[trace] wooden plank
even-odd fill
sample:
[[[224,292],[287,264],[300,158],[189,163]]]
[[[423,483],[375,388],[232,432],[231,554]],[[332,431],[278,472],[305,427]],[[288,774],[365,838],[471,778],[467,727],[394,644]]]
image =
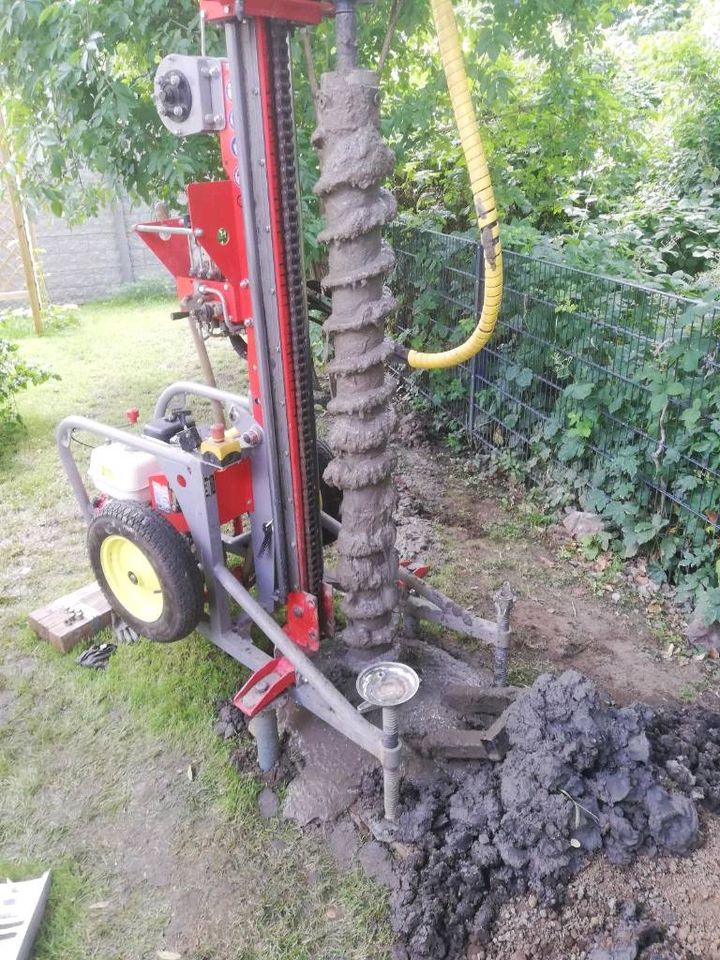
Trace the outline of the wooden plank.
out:
[[[111,623],[111,607],[95,581],[70,593],[29,614],[29,624],[40,637],[62,652],[67,653],[80,641],[91,637]]]

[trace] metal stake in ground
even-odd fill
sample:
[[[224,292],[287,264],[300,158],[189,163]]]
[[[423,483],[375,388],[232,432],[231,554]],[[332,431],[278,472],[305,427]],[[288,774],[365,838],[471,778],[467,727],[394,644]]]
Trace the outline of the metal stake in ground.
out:
[[[391,350],[384,341],[385,318],[394,310],[395,302],[383,281],[395,262],[392,251],[381,239],[381,228],[395,216],[394,198],[379,186],[392,171],[395,159],[379,133],[379,90],[375,73],[357,68],[355,0],[337,0],[336,9],[337,70],[322,75],[317,106],[318,126],[312,141],[319,151],[321,176],[314,190],[323,203],[326,226],[318,238],[329,247],[329,272],[323,284],[332,294],[332,313],[324,325],[335,352],[328,368],[336,383],[336,395],[327,407],[332,419],[329,439],[335,458],[325,472],[327,482],[343,490],[342,527],[337,546],[339,557],[336,574],[345,593],[343,609],[348,621],[343,637],[350,646],[364,648],[387,645],[393,638],[393,615],[397,605],[397,561],[394,520],[395,493],[391,483],[392,455],[386,447],[396,419],[391,406],[392,386],[386,381],[385,361]]]

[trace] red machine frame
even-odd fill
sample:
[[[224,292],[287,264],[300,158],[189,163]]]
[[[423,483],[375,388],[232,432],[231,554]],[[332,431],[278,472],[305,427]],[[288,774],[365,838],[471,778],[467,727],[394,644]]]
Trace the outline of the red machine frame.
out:
[[[264,426],[266,400],[261,389],[243,213],[243,199],[237,173],[238,161],[229,63],[222,62],[223,128],[218,131],[222,164],[229,179],[191,183],[187,186],[188,217],[167,219],[139,225],[138,234],[173,276],[181,303],[198,294],[219,301],[227,333],[240,335],[246,340],[249,392],[254,417]],[[282,371],[286,397],[293,397],[295,392],[285,254],[279,192],[279,176],[273,131],[273,100],[268,50],[268,18],[301,24],[316,24],[335,11],[333,4],[317,0],[247,0],[243,3],[200,0],[201,16],[208,21],[231,21],[239,16],[256,18],[257,49],[263,126],[267,149],[263,159],[266,164],[280,334]],[[308,584],[300,582],[300,589],[287,594],[288,609],[302,611],[300,618],[289,617],[288,633],[301,648],[315,651],[319,646],[321,626],[327,634],[332,630],[332,617],[324,614],[333,607],[327,600],[328,586],[323,584],[318,597],[308,592]],[[297,554],[299,570],[305,569],[307,554],[303,508],[303,479],[300,462],[299,427],[292,405],[287,406],[288,451],[292,480],[292,506],[296,534],[293,548]],[[222,522],[234,520],[253,503],[252,479],[244,464],[239,464],[217,472],[218,496]],[[192,274],[190,244],[198,244],[222,274],[222,279],[202,279]],[[187,530],[187,522],[179,510],[165,515],[178,530]],[[171,229],[166,234],[157,230],[163,225]]]

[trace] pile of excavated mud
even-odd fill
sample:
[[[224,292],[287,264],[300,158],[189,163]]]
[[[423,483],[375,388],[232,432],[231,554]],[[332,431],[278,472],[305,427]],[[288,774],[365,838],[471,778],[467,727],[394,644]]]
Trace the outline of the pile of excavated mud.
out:
[[[720,813],[720,714],[693,707],[657,710],[651,718],[647,731],[652,745],[652,760],[661,767],[675,786],[714,813]]]
[[[503,764],[476,764],[473,770],[450,770],[427,784],[408,784],[395,840],[410,846],[408,855],[398,863],[396,885],[391,897],[393,926],[399,942],[394,955],[398,958],[453,958],[464,956],[469,942],[486,942],[497,908],[510,897],[530,891],[549,907],[557,904],[567,883],[582,866],[589,853],[602,850],[615,863],[628,863],[639,854],[689,853],[698,841],[699,821],[694,799],[666,786],[679,754],[670,740],[672,723],[644,707],[614,707],[586,676],[568,671],[560,676],[544,675],[509,709],[507,724],[510,747]],[[699,775],[700,758],[697,740],[686,734],[695,752],[683,747],[694,788],[712,779],[708,769]],[[651,757],[650,729],[664,752],[659,765]],[[685,781],[676,784],[685,792]]]
[[[452,960],[467,957],[469,945],[487,943],[498,909],[514,896],[531,893],[544,907],[561,906],[566,886],[594,853],[602,853],[615,863],[628,865],[637,855],[687,854],[697,845],[699,832],[698,806],[720,812],[720,715],[692,707],[654,709],[644,705],[617,707],[586,677],[571,670],[558,676],[545,673],[509,707],[506,724],[510,747],[503,762],[449,762],[443,767],[419,767],[415,778],[407,777],[402,786],[402,811],[396,829],[386,836],[396,860],[387,877],[391,886],[391,920],[396,935],[395,960]],[[624,960],[631,956],[662,960],[670,955],[657,941],[654,923],[633,917],[623,917],[610,942],[596,944],[592,960]],[[372,824],[382,815],[381,773],[362,774],[358,768],[358,818]],[[219,704],[218,734],[227,738],[244,729],[244,718],[228,704]],[[241,767],[254,762],[248,754]]]

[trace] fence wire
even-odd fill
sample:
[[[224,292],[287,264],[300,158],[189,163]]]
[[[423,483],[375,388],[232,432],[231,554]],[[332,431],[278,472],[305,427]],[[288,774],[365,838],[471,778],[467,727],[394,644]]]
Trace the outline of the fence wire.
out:
[[[719,337],[720,312],[706,305],[640,284],[602,276],[521,254],[504,253],[505,287],[501,313],[493,340],[475,359],[450,372],[414,375],[414,388],[450,426],[465,431],[474,445],[492,454],[505,453],[531,467],[540,441],[555,436],[554,449],[566,463],[580,452],[611,470],[624,461],[653,494],[653,509],[666,514],[676,507],[719,529],[720,461],[714,445],[688,441],[688,424],[701,419],[715,434],[720,428],[720,416],[696,404],[696,396],[720,385]],[[399,300],[396,334],[415,347],[435,348],[460,342],[472,328],[482,294],[481,251],[476,241],[400,225],[393,228],[391,239],[398,260],[392,286]]]

